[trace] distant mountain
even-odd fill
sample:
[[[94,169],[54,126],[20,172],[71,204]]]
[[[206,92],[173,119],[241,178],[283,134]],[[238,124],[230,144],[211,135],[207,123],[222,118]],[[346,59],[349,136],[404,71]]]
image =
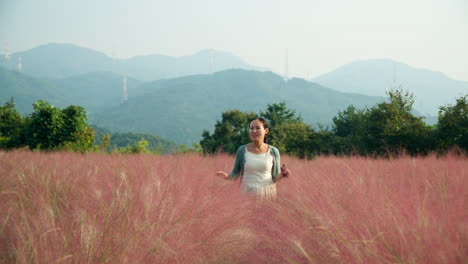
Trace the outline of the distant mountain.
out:
[[[83,106],[90,113],[102,111],[104,109],[119,105],[123,100],[123,94],[124,80],[123,76],[115,74],[111,72],[93,72],[71,77],[51,81],[55,86],[59,88],[61,92],[65,93],[68,100],[75,104]],[[130,91],[142,83],[141,81],[128,77],[126,79],[127,91]]]
[[[0,58],[0,66],[11,69],[17,69],[18,60],[21,56],[22,64],[22,72],[35,77],[46,78],[61,78],[84,74],[89,72],[104,71],[109,71],[112,64],[112,59],[108,57],[104,54],[90,49],[80,47],[70,44],[64,44],[53,43],[44,45],[25,51],[12,54],[10,60],[6,61],[3,55]]]
[[[200,141],[203,130],[212,130],[216,121],[220,119],[222,111],[237,109],[244,111],[258,112],[265,109],[268,104],[285,101],[288,107],[293,108],[302,115],[305,122],[315,125],[319,122],[326,125],[331,123],[332,117],[336,115],[339,110],[344,110],[348,105],[353,104],[358,107],[369,106],[382,101],[382,97],[365,96],[356,94],[338,92],[301,79],[293,79],[285,82],[282,77],[270,72],[263,72],[240,70],[228,70],[209,75],[199,75],[189,76],[168,80],[162,80],[143,84],[129,91],[129,100],[120,105],[91,116],[90,121],[98,126],[107,128],[113,131],[153,133],[173,141],[179,144],[189,144]]]
[[[339,91],[357,93],[375,96],[384,96],[385,92],[392,88],[401,86],[402,89],[411,91],[415,96],[415,103],[414,108],[418,111],[424,114],[437,115],[438,109],[441,106],[455,103],[455,98],[468,94],[468,82],[455,80],[449,78],[442,73],[423,69],[418,69],[405,64],[390,60],[382,59],[374,60],[361,60],[343,66],[331,72],[312,79],[312,81]]]
[[[55,83],[49,80],[44,80],[28,76],[17,71],[10,70],[0,67],[0,104],[4,103],[12,97],[13,97],[16,104],[16,109],[23,114],[30,113],[34,110],[32,104],[38,100],[44,100],[54,105],[61,107],[65,106],[66,104],[70,102],[67,97],[55,84]]]
[[[110,71],[119,74],[129,76],[136,79],[146,81],[150,81],[167,78],[173,78],[186,75],[201,74],[205,74],[228,69],[236,68],[258,70],[266,70],[248,64],[238,57],[226,52],[211,50],[207,50],[201,51],[190,56],[174,57],[159,55],[153,55],[133,57],[128,59],[113,59],[100,52],[70,44],[63,44],[53,43],[44,45],[25,51],[12,54],[10,60],[5,60],[5,56],[0,56],[0,66],[10,69],[17,69],[19,57],[21,57],[23,67],[22,71],[27,74],[37,77],[48,78],[64,78],[94,72]]]
[[[121,104],[123,100],[123,76],[108,72],[96,72],[60,79],[44,79],[31,77],[18,71],[4,69],[0,67],[0,100],[3,102],[13,97],[16,104],[16,109],[24,114],[32,112],[32,104],[38,100],[44,100],[58,107],[65,107],[72,104],[83,106],[89,113],[98,112],[110,107],[117,106]],[[127,78],[127,89],[130,91],[143,82],[131,78]]]

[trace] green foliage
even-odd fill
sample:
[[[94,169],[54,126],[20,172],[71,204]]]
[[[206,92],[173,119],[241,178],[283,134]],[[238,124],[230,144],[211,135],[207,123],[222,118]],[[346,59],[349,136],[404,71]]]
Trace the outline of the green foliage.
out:
[[[203,153],[203,149],[200,144],[193,143],[191,148],[189,148],[185,145],[179,145],[177,152],[178,153],[184,153],[182,154],[191,153],[198,153],[202,154]]]
[[[288,109],[285,102],[281,102],[279,103],[269,104],[265,112],[260,111],[260,116],[266,119],[271,127],[278,127],[284,124],[294,122],[302,122],[302,117],[296,114],[296,111],[292,109]]]
[[[148,149],[149,142],[143,138],[141,138],[135,145],[131,147],[119,148],[118,152],[119,151],[121,153],[130,154],[149,153],[151,152]]]
[[[113,133],[106,129],[94,126],[96,133],[95,138],[95,142],[99,147],[100,151],[112,151],[114,150],[130,148],[138,144],[138,143],[143,137],[148,143],[147,149],[152,153],[164,154],[176,152],[178,146],[173,142],[152,134],[136,133],[129,132],[125,133]]]
[[[110,144],[110,140],[111,138],[110,134],[103,134],[101,137],[101,143],[99,145],[99,149],[104,152],[105,151],[106,151]]]
[[[244,113],[238,110],[230,110],[222,113],[222,120],[216,122],[215,129],[213,135],[210,135],[208,131],[204,131],[202,135],[203,138],[200,143],[205,152],[210,153],[214,153],[221,150],[232,154],[236,152],[238,147],[248,141],[249,141],[249,121],[258,116],[254,113]]]
[[[9,148],[22,145],[22,139],[21,134],[24,125],[24,121],[22,116],[15,108],[15,104],[13,98],[12,98],[2,106],[0,106],[0,148]]]
[[[28,122],[28,125],[25,130],[25,135],[26,145],[33,149],[57,149],[62,142],[61,139],[63,135],[62,130],[64,123],[60,109],[53,106],[46,102],[39,100],[33,106],[35,111],[27,118]]]
[[[405,93],[400,89],[388,92],[389,101],[380,103],[368,109],[357,109],[351,105],[345,111],[339,112],[337,116],[333,118],[333,132],[338,138],[334,139],[335,149],[335,153],[342,154],[383,155],[392,155],[405,151],[411,154],[425,154],[435,147],[432,144],[433,130],[423,122],[422,118],[414,116],[412,112],[412,108],[414,101],[414,96],[408,92]]]
[[[80,106],[74,106],[72,105],[62,110],[63,126],[61,130],[60,136],[60,140],[62,144],[67,145],[67,148],[75,151],[79,151],[83,152],[88,150],[93,147],[94,137],[94,130],[90,127],[87,124],[86,112],[84,108]]]
[[[70,141],[64,141],[61,145],[64,149],[72,151],[86,152],[91,150],[95,147],[93,146],[94,138],[94,131],[92,127],[86,127],[81,130],[80,130],[73,132],[71,136],[72,140]]]
[[[302,122],[296,122],[290,122],[284,123],[276,127],[272,128],[272,133],[274,130],[274,137],[271,142],[271,144],[278,148],[280,152],[285,153],[302,158],[311,157],[313,150],[309,143],[315,132],[314,131],[311,126]]]
[[[354,106],[350,105],[346,110],[338,112],[337,116],[333,118],[333,130],[334,135],[338,137],[335,141],[335,153],[346,154],[354,153],[365,154],[366,150],[367,135],[366,131],[367,119],[367,109],[358,109]]]
[[[32,149],[47,150],[53,150],[64,149],[85,152],[93,148],[94,130],[86,124],[86,111],[81,106],[70,106],[62,110],[53,106],[46,102],[39,100],[33,105],[34,109],[33,113],[25,118],[15,110],[13,99],[0,108],[0,147],[5,148],[17,148],[26,146]]]
[[[311,154],[309,149],[304,147],[307,146],[309,139],[314,133],[314,131],[310,125],[304,124],[300,115],[296,114],[296,111],[292,109],[288,109],[285,102],[281,102],[279,103],[269,104],[265,112],[261,111],[260,115],[268,121],[270,127],[270,131],[268,135],[268,142],[277,147],[281,152],[303,158],[310,157]]]
[[[446,150],[450,148],[457,147],[464,149],[466,151],[468,151],[468,94],[457,99],[455,105],[447,105],[440,108],[438,121],[437,128],[437,135],[439,140],[438,147],[442,150]]]
[[[359,109],[352,105],[341,111],[333,119],[333,128],[329,131],[322,128],[318,132],[302,121],[301,117],[296,115],[294,111],[287,108],[285,103],[268,105],[267,111],[260,113],[270,122],[269,143],[275,146],[283,153],[302,158],[309,158],[321,154],[350,155],[357,154],[361,155],[382,156],[398,155],[403,152],[413,155],[424,155],[435,150],[445,150],[455,147],[468,150],[468,96],[464,96],[458,99],[455,106],[449,105],[441,108],[437,129],[424,123],[423,118],[415,116],[412,112],[414,97],[411,93],[400,90],[388,91],[388,101],[377,104],[370,108]],[[206,153],[213,153],[219,150],[221,146],[223,151],[234,154],[238,146],[249,142],[247,127],[250,117],[255,117],[253,113],[248,114],[235,110],[224,112],[222,121],[216,124],[215,131],[211,136],[208,131],[204,132],[201,144]]]
[[[144,84],[135,89],[129,90],[129,100],[123,104],[105,111],[95,113],[90,119],[91,123],[104,127],[116,132],[139,132],[152,133],[177,143],[189,146],[194,142],[200,142],[204,129],[213,134],[213,128],[223,112],[234,109],[247,113],[252,112],[266,111],[267,105],[274,102],[285,101],[288,106],[301,114],[305,122],[309,124],[323,123],[329,125],[333,117],[339,109],[344,109],[348,104],[353,104],[357,107],[370,106],[381,101],[382,97],[373,97],[354,94],[344,94],[321,86],[315,83],[297,79],[288,80],[286,84],[282,77],[270,72],[260,72],[240,70],[230,70],[207,75],[198,75],[166,80],[161,80]]]
[[[401,89],[388,92],[390,102],[381,103],[371,108],[367,113],[366,140],[368,144],[366,152],[380,155],[389,154],[396,154],[404,150],[411,154],[416,154],[429,148],[425,146],[425,137],[420,136],[427,133],[427,127],[421,117],[417,117],[412,114],[412,108],[414,101],[414,97],[410,92],[403,93]]]
[[[300,157],[310,157],[312,153],[310,149],[305,148],[314,133],[312,127],[302,122],[302,118],[298,115],[296,115],[295,111],[287,108],[285,102],[277,104],[268,104],[266,112],[261,112],[260,116],[264,117],[269,123],[270,131],[268,135],[268,142],[278,148],[281,152]],[[208,131],[204,131],[202,140],[200,144],[205,153],[214,153],[221,150],[229,153],[234,154],[239,146],[250,141],[249,132],[249,121],[259,115],[252,113],[244,113],[238,110],[232,110],[222,113],[222,120],[216,123],[214,132],[211,136]]]

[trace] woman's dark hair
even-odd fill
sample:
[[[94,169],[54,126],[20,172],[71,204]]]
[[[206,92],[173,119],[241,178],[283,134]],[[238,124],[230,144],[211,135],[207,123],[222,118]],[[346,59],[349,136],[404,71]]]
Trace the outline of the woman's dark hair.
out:
[[[258,117],[251,119],[249,122],[249,127],[250,129],[250,125],[252,121],[257,120],[261,122],[263,126],[264,130],[265,129],[269,128],[268,122],[264,118],[260,117]],[[267,141],[267,133],[264,138],[264,143],[268,142]]]

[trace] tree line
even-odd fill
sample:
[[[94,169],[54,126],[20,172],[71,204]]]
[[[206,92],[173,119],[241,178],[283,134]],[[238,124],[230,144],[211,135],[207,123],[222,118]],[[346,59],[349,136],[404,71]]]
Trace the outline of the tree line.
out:
[[[456,100],[455,104],[440,107],[437,124],[432,126],[425,123],[423,117],[416,116],[413,112],[414,96],[410,93],[398,89],[387,92],[388,100],[368,108],[359,109],[351,105],[341,111],[333,118],[332,127],[315,129],[311,125],[304,123],[302,117],[292,109],[288,109],[284,102],[268,105],[266,110],[258,114],[251,112],[242,112],[238,110],[231,110],[222,113],[221,121],[216,122],[213,133],[204,130],[200,144],[205,153],[215,153],[221,151],[234,154],[239,146],[250,141],[248,131],[248,121],[259,116],[264,118],[269,122],[270,131],[267,137],[267,142],[276,147],[283,153],[302,158],[311,158],[317,155],[340,155],[389,156],[405,153],[412,155],[426,155],[433,152],[441,154],[454,149],[459,152],[468,154],[468,108],[467,95],[462,96]]]
[[[87,124],[86,113],[84,107],[72,105],[64,109],[57,108],[44,101],[40,100],[33,104],[33,113],[27,116],[22,116],[15,108],[14,100],[11,99],[0,107],[0,148],[6,149],[19,148],[24,148],[44,150],[54,150],[65,149],[75,151],[85,151],[92,149],[94,140],[94,130]]]
[[[222,113],[221,120],[216,122],[213,133],[204,130],[200,144],[193,144],[193,148],[178,146],[155,136],[147,137],[143,134],[133,133],[116,134],[112,144],[110,134],[87,124],[86,110],[82,107],[74,105],[61,109],[40,100],[33,105],[34,112],[26,116],[21,115],[15,108],[13,98],[0,106],[0,149],[25,148],[35,150],[65,150],[85,152],[90,151],[111,151],[110,146],[114,147],[113,151],[124,153],[139,153],[144,152],[167,153],[166,148],[172,152],[201,152],[208,154],[223,152],[234,154],[239,146],[250,141],[248,121],[260,115],[269,122],[270,132],[267,136],[268,143],[274,145],[283,153],[302,158],[311,158],[317,155],[347,155],[386,156],[397,155],[403,152],[413,155],[424,155],[434,152],[442,154],[452,149],[468,154],[468,94],[457,98],[455,104],[440,107],[437,125],[427,125],[422,118],[413,114],[414,97],[411,93],[400,90],[393,90],[388,93],[388,100],[368,108],[359,109],[351,105],[341,111],[332,119],[332,128],[325,128],[320,126],[316,129],[304,122],[301,116],[283,102],[268,105],[266,110],[259,113],[230,110]],[[128,144],[124,147],[119,147],[115,144]],[[95,132],[100,137],[95,139]]]
[[[85,109],[80,106],[72,105],[64,109],[58,108],[44,101],[40,100],[33,104],[33,113],[25,116],[21,115],[15,108],[15,104],[13,98],[0,106],[0,149],[13,149],[24,148],[34,150],[56,151],[61,150],[85,152],[94,151],[128,153],[154,153],[161,154],[178,151],[177,145],[169,141],[150,134],[133,133],[129,132],[125,133],[111,133],[110,131],[100,128],[87,125],[87,118]]]

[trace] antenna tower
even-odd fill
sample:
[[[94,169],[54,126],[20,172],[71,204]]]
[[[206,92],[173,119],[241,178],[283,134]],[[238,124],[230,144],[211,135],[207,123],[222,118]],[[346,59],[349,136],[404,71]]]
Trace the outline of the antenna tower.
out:
[[[128,100],[127,85],[127,77],[125,74],[123,77],[123,95],[122,102],[124,102]]]
[[[8,63],[9,62],[11,57],[10,55],[10,51],[8,46],[8,42],[6,40],[4,44],[5,48],[4,47],[5,55],[5,59]]]
[[[213,73],[214,69],[213,67],[214,63],[214,53],[212,48],[209,53],[209,57],[210,69],[209,69],[211,74]]]
[[[288,49],[286,49],[285,56],[285,68],[284,79],[287,80],[289,79],[289,68],[288,53]]]
[[[18,71],[20,71],[21,72],[23,67],[22,62],[22,58],[20,55],[18,58]]]

